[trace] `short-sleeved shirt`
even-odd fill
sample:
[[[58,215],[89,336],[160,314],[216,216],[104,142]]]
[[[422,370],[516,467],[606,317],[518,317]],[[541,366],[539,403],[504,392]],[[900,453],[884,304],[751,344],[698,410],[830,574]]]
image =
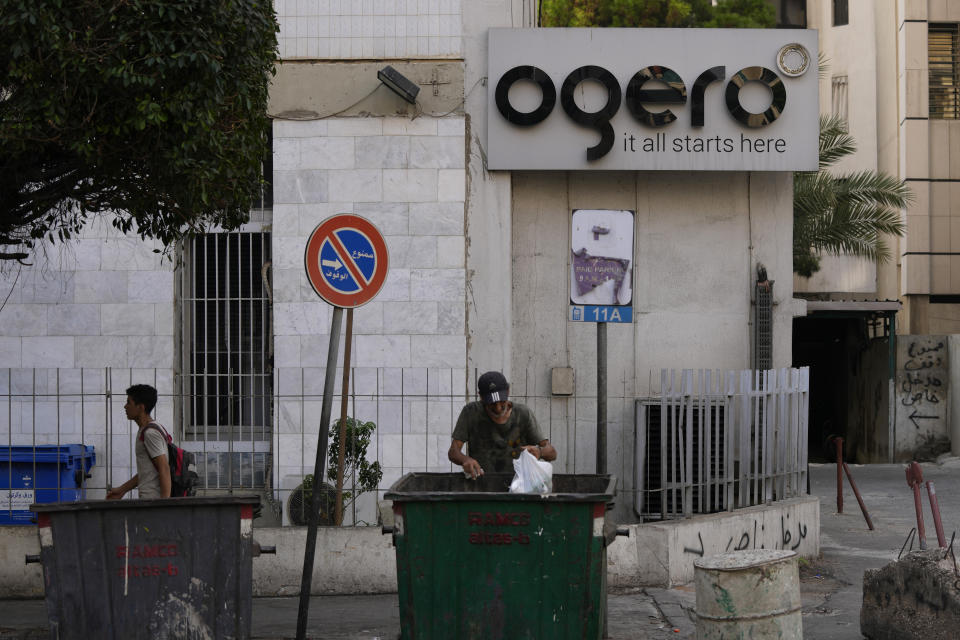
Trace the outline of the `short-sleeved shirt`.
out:
[[[144,499],[156,499],[162,497],[159,474],[152,460],[161,455],[167,455],[167,442],[161,431],[152,427],[144,426],[138,432],[135,447],[135,451],[137,467],[139,498]]]
[[[456,440],[468,443],[470,456],[477,460],[485,473],[513,473],[512,460],[518,456],[522,446],[538,444],[544,439],[533,414],[524,404],[513,403],[511,415],[505,424],[500,425],[492,421],[486,414],[482,402],[474,401],[464,406],[458,418],[452,437]]]

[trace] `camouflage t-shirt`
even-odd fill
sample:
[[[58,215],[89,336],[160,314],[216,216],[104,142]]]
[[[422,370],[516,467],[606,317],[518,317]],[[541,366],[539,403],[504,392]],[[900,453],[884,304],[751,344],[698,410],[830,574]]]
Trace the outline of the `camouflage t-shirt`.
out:
[[[519,455],[522,446],[538,444],[544,439],[533,414],[524,404],[514,403],[510,417],[504,425],[498,425],[488,417],[480,401],[475,401],[468,404],[462,409],[452,435],[453,439],[469,443],[469,455],[475,459],[486,473],[513,473],[512,460]]]

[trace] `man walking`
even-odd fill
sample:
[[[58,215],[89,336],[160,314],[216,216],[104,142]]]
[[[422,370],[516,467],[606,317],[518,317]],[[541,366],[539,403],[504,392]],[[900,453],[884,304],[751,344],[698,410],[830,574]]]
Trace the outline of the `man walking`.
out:
[[[120,486],[112,489],[106,495],[106,499],[119,499],[134,488],[139,488],[139,498],[144,499],[169,498],[171,494],[171,479],[167,453],[167,443],[164,429],[149,415],[157,403],[157,391],[151,385],[137,384],[126,389],[127,401],[124,407],[127,418],[137,423],[139,428],[135,444],[137,474]]]

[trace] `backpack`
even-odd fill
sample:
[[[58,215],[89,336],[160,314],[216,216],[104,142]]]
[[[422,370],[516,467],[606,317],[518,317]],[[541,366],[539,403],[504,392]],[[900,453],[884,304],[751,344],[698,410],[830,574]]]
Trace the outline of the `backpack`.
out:
[[[164,437],[167,443],[167,457],[170,470],[171,486],[171,497],[194,496],[199,477],[195,469],[195,456],[192,452],[186,451],[174,444],[171,436],[158,422],[149,422],[146,428],[152,427],[158,429]],[[143,441],[144,432],[140,432],[140,440]]]

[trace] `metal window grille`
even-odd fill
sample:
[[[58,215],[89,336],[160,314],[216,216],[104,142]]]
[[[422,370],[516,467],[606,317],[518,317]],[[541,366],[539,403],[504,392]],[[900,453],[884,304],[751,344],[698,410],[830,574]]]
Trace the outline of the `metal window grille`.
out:
[[[848,117],[848,80],[847,76],[834,76],[832,79],[832,114],[846,121]]]
[[[182,393],[181,411],[185,447],[199,454],[198,471],[207,489],[264,486],[272,433],[272,371],[269,283],[271,247],[270,233],[209,233],[190,239],[184,248],[180,272],[181,383]]]
[[[833,0],[833,26],[841,26],[849,24],[849,15],[848,0]]]
[[[929,24],[928,39],[929,77],[929,118],[946,119],[957,119],[960,114],[960,60],[958,60],[958,35],[958,24]]]

